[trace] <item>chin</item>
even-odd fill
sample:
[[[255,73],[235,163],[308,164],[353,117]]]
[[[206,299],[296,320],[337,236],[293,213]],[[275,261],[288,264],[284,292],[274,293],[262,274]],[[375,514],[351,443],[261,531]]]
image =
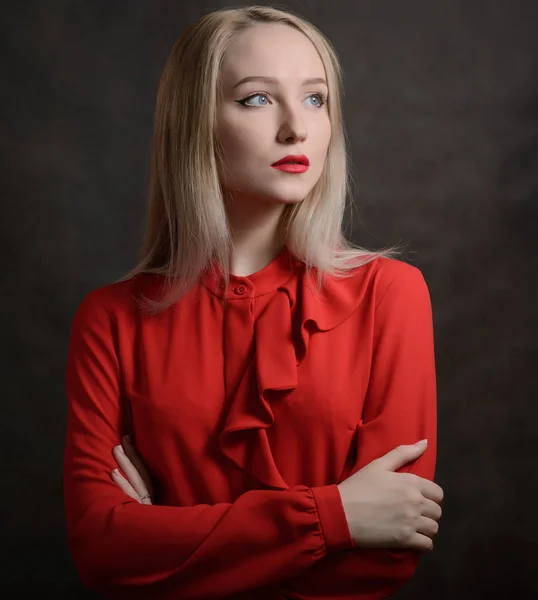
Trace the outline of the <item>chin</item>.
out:
[[[267,196],[263,199],[269,203],[278,204],[296,204],[302,202],[305,198],[307,194],[302,195],[280,194],[282,195]]]
[[[298,203],[304,200],[312,190],[312,186],[296,185],[294,186],[287,186],[287,189],[283,189],[283,186],[276,186],[270,190],[265,190],[265,193],[262,194],[267,200],[277,202],[288,204]]]

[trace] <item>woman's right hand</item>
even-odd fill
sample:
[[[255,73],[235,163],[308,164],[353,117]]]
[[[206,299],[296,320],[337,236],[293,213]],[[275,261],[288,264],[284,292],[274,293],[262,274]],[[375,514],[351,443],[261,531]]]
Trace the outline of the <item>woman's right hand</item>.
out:
[[[433,548],[433,538],[438,532],[438,522],[442,513],[440,505],[443,498],[443,489],[434,482],[409,473],[398,473],[394,472],[405,464],[418,458],[426,448],[426,444],[422,446],[416,444],[399,446],[386,454],[370,463],[338,485],[352,538],[357,547],[382,548],[410,548],[426,552]]]

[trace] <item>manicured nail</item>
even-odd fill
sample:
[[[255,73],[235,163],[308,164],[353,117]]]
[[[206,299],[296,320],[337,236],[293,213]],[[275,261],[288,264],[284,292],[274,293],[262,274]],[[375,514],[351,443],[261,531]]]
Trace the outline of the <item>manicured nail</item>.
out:
[[[123,454],[125,453],[123,448],[122,445],[118,445],[117,447],[116,445],[116,450],[120,451],[119,452]]]
[[[415,444],[417,446],[422,447],[427,445],[427,439],[423,439]]]

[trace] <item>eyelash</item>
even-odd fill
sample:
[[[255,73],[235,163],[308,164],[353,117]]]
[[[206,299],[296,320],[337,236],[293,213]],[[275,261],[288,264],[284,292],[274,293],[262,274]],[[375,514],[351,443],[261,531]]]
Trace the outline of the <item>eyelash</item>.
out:
[[[257,108],[259,107],[251,106],[246,104],[247,101],[257,96],[263,96],[267,97],[267,94],[263,93],[254,93],[243,99],[236,101],[247,108]],[[308,97],[314,96],[318,96],[320,104],[315,108],[321,108],[327,101],[327,96],[322,93],[312,93]]]

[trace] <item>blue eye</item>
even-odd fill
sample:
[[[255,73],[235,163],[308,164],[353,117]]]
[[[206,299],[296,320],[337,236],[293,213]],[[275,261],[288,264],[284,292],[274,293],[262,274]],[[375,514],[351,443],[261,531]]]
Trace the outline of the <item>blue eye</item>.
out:
[[[314,106],[320,107],[324,105],[326,101],[326,97],[319,93],[315,93],[310,95],[309,98],[316,97],[317,97],[319,103]]]
[[[264,106],[268,104],[268,99],[266,95],[261,93],[257,93],[250,96],[242,100],[237,101],[244,106],[254,106],[250,104],[247,104],[247,101],[251,100],[252,98],[261,97],[265,98],[266,102],[256,105],[259,106]]]
[[[266,94],[262,93],[257,93],[249,96],[241,100],[236,101],[240,104],[247,107],[253,107],[266,106],[269,104],[269,100]],[[317,108],[321,108],[326,102],[327,98],[323,94],[319,93],[315,93],[308,96],[308,98],[316,97],[318,104],[311,104]],[[254,104],[246,103],[255,98],[260,98],[260,103]]]

